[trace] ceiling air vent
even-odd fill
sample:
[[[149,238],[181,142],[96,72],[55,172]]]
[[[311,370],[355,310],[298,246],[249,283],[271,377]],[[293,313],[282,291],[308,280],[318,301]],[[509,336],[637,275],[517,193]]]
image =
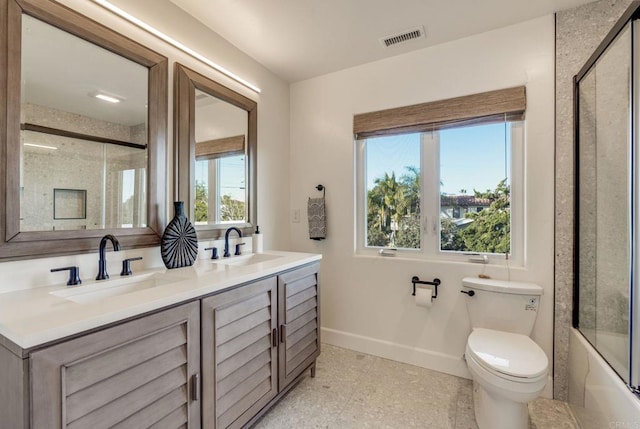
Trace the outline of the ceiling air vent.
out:
[[[380,39],[380,41],[384,47],[388,48],[388,47],[400,44],[412,40],[423,38],[425,37],[424,27],[420,26],[397,34],[387,36]]]

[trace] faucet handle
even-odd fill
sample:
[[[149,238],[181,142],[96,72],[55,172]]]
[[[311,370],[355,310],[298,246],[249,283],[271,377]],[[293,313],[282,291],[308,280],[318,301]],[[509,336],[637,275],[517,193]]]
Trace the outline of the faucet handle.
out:
[[[128,258],[123,260],[122,263],[122,269],[120,275],[123,276],[127,276],[132,275],[131,267],[130,262],[132,261],[141,260],[144,258],[142,257],[134,257],[132,258]]]
[[[241,246],[247,244],[243,242],[241,243],[236,243],[235,252],[235,256],[237,256],[241,255],[240,245]]]
[[[204,249],[205,251],[210,250],[212,250],[212,254],[211,259],[215,259],[214,260],[219,258],[218,255],[218,249],[215,247],[209,247]]]
[[[79,267],[75,266],[71,266],[69,267],[55,268],[50,270],[50,272],[56,272],[69,270],[69,279],[67,283],[68,286],[73,286],[81,284],[82,282],[79,276]]]

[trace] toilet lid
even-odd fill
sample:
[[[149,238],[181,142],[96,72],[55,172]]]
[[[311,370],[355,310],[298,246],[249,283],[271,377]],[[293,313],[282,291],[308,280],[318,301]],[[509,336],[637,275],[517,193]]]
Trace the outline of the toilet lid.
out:
[[[467,349],[473,356],[477,362],[487,370],[521,378],[538,378],[547,372],[548,360],[543,350],[530,338],[524,335],[480,328],[474,329],[468,339]]]

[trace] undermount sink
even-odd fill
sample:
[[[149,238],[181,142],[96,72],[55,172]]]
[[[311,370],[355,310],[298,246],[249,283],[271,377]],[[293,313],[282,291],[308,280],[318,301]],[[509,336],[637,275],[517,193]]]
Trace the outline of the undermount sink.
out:
[[[246,266],[269,261],[277,259],[283,257],[280,255],[269,254],[263,253],[254,253],[245,255],[238,256],[234,256],[227,258],[221,258],[213,263],[234,266]]]
[[[129,277],[117,278],[112,280],[102,281],[84,286],[83,285],[56,291],[49,293],[61,298],[78,303],[89,303],[107,298],[126,294],[173,283],[184,279],[174,276],[169,276],[163,273],[156,272]]]

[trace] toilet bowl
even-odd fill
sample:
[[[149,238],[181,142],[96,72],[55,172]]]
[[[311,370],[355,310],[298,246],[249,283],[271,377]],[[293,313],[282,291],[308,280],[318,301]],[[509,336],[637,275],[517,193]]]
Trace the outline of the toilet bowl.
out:
[[[528,425],[528,413],[527,402],[534,400],[541,394],[547,382],[548,370],[548,359],[546,353],[529,337],[535,322],[542,288],[535,284],[475,278],[464,278],[463,284],[468,312],[473,329],[467,340],[465,355],[468,368],[474,381],[473,392],[475,415],[479,429],[526,429]]]
[[[548,362],[546,355],[538,345],[525,335],[478,328],[469,336],[465,355],[468,367],[474,379],[474,406],[478,428],[507,429],[528,428],[528,414],[527,403],[540,395],[547,382]]]

